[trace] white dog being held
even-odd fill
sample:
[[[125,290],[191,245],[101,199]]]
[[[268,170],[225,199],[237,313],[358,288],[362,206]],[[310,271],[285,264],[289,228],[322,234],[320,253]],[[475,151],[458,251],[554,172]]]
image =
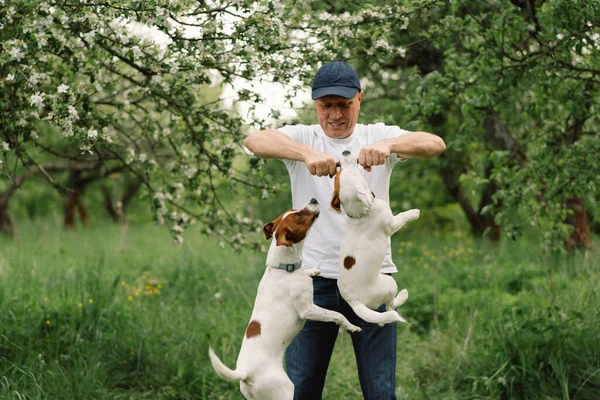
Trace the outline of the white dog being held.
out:
[[[313,289],[311,276],[318,275],[319,269],[301,269],[303,243],[312,225],[319,215],[319,203],[313,198],[301,210],[290,210],[265,225],[263,229],[266,239],[272,238],[266,261],[266,270],[259,284],[251,319],[245,333],[235,371],[224,365],[210,347],[209,354],[213,368],[220,377],[229,381],[240,381],[240,390],[247,399],[268,400],[293,400],[294,386],[283,369],[283,359],[285,350],[303,327],[307,319],[328,322],[334,322],[351,332],[360,332],[360,328],[350,323],[342,314],[316,306],[313,302]]]
[[[408,299],[408,292],[405,288],[399,294],[396,282],[391,276],[379,272],[386,253],[389,237],[400,229],[408,222],[418,219],[420,213],[419,209],[412,209],[394,216],[389,206],[385,201],[375,198],[361,172],[356,159],[350,152],[344,151],[340,160],[340,169],[335,176],[334,189],[331,206],[341,213],[340,204],[347,214],[345,229],[341,244],[338,284],[341,295],[359,317],[368,322],[381,325],[394,322],[407,322],[394,310]],[[381,313],[373,310],[384,304],[386,305],[386,311]]]

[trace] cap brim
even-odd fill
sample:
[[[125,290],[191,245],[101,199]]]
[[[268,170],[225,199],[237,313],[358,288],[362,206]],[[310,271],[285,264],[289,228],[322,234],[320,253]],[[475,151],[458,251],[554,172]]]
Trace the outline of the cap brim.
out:
[[[323,97],[332,95],[335,96],[339,96],[350,99],[355,97],[359,89],[351,87],[339,86],[328,86],[330,87],[325,87],[313,90],[312,93],[312,99],[315,100]]]

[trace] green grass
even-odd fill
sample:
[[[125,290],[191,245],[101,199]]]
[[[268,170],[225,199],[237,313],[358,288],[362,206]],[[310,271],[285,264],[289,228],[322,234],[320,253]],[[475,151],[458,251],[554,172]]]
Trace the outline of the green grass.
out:
[[[227,365],[234,366],[241,340],[249,318],[257,286],[264,268],[264,254],[234,253],[190,232],[183,247],[172,244],[165,229],[149,226],[131,226],[124,236],[118,226],[104,225],[66,233],[49,222],[21,225],[21,235],[15,240],[0,239],[0,399],[241,399],[237,385],[222,381],[212,372],[206,350],[211,344]],[[411,296],[400,312],[410,323],[399,327],[397,373],[398,399],[600,399],[600,264],[598,254],[541,257],[535,245],[522,240],[493,247],[462,237],[433,237],[401,231],[394,238],[394,252],[400,272],[395,275],[400,287],[407,287]],[[350,336],[340,333],[326,382],[325,399],[361,399]]]

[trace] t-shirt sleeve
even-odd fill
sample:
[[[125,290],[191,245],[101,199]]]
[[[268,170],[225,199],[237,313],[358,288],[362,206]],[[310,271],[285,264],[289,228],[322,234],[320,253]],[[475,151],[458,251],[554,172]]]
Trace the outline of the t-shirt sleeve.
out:
[[[312,134],[312,130],[310,126],[304,125],[286,125],[276,130],[288,136],[292,141],[300,143],[310,147],[310,139]],[[298,165],[299,161],[289,160],[284,159],[282,160],[288,169],[290,170],[294,168]]]
[[[396,138],[410,133],[410,131],[404,130],[397,126],[380,124],[376,124],[381,129],[377,129],[377,131],[380,136],[376,141],[387,139]],[[403,158],[399,157],[395,153],[391,153],[389,159],[390,167],[392,167],[399,161],[403,162],[408,160]]]
[[[311,131],[310,127],[305,125],[286,125],[277,129],[277,130],[283,133],[288,136],[292,140],[303,144],[308,145],[309,138]]]

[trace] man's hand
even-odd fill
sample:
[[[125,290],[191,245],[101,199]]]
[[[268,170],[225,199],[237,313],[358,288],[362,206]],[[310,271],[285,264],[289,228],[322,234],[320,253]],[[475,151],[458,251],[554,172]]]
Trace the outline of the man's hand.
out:
[[[371,171],[371,166],[375,166],[385,164],[386,160],[390,155],[390,145],[385,141],[387,140],[383,140],[373,144],[373,145],[362,148],[359,154],[358,159],[358,163],[367,171]]]
[[[311,149],[311,151],[305,156],[304,161],[307,168],[312,175],[321,176],[329,176],[331,177],[335,175],[337,171],[336,162],[332,157],[325,153],[319,151],[315,149]]]

